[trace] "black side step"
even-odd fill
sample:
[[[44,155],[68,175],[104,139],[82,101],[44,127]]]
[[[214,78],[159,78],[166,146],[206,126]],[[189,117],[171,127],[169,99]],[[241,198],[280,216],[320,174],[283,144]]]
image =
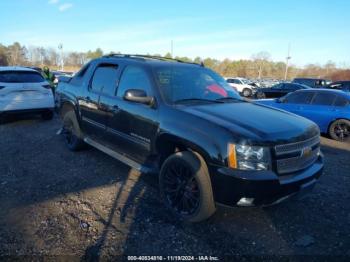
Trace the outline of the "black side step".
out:
[[[154,169],[148,167],[138,163],[131,159],[115,151],[114,151],[107,147],[95,141],[88,137],[84,137],[84,142],[101,151],[116,159],[133,168],[141,172],[142,173],[154,173],[158,172]]]

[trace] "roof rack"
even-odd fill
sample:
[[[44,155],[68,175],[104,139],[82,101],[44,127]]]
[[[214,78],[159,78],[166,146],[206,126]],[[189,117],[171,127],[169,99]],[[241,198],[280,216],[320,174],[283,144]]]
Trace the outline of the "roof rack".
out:
[[[192,62],[189,62],[178,59],[165,57],[159,56],[150,55],[132,54],[124,54],[112,53],[107,55],[101,56],[104,58],[119,58],[117,57],[124,58],[138,58],[149,59],[153,59],[165,61],[173,61],[177,62],[182,63],[192,64],[204,67],[204,63],[202,61],[200,64]]]

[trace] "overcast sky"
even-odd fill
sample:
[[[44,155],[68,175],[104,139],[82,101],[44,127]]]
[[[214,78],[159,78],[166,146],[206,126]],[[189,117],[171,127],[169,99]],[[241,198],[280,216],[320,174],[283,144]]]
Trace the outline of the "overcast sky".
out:
[[[27,46],[32,45],[57,48],[58,44],[62,43],[65,51],[84,51],[101,47],[105,52],[118,51],[125,53],[155,53],[164,54],[170,50],[172,39],[174,44],[174,55],[194,57],[198,56],[218,58],[245,59],[260,51],[268,51],[274,61],[285,60],[289,43],[291,43],[291,63],[301,66],[311,63],[325,64],[328,60],[332,60],[340,66],[350,67],[350,21],[349,17],[350,1],[346,0],[288,0],[223,1],[217,0],[176,0],[171,1],[161,0],[122,0],[100,1],[84,0],[0,0],[0,43],[8,45],[16,41]]]

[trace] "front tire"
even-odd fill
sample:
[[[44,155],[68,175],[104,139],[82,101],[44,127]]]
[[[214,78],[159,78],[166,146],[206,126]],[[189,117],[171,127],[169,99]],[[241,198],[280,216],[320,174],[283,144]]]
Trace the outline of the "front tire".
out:
[[[243,96],[246,97],[251,97],[252,95],[252,90],[248,89],[249,88],[244,88],[242,92]]]
[[[207,166],[204,160],[199,154],[186,151],[182,152],[178,152],[167,158],[162,166],[159,177],[160,196],[163,202],[178,219],[185,222],[200,222],[210,217],[216,211],[210,178]]]
[[[345,119],[341,119],[334,121],[330,126],[329,130],[329,134],[332,139],[343,142],[350,142],[350,121]]]
[[[63,120],[63,129],[62,133],[64,137],[67,147],[72,151],[78,151],[84,148],[85,147],[85,143],[83,140],[83,136],[78,124],[75,114],[73,111],[69,111],[64,115]]]

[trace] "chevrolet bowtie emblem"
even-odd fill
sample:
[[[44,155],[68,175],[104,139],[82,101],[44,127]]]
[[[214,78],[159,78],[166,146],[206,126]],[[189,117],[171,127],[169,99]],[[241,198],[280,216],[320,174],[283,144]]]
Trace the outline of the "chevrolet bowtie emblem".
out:
[[[306,147],[302,150],[301,155],[301,157],[307,157],[311,156],[312,152],[312,148],[310,147]]]

